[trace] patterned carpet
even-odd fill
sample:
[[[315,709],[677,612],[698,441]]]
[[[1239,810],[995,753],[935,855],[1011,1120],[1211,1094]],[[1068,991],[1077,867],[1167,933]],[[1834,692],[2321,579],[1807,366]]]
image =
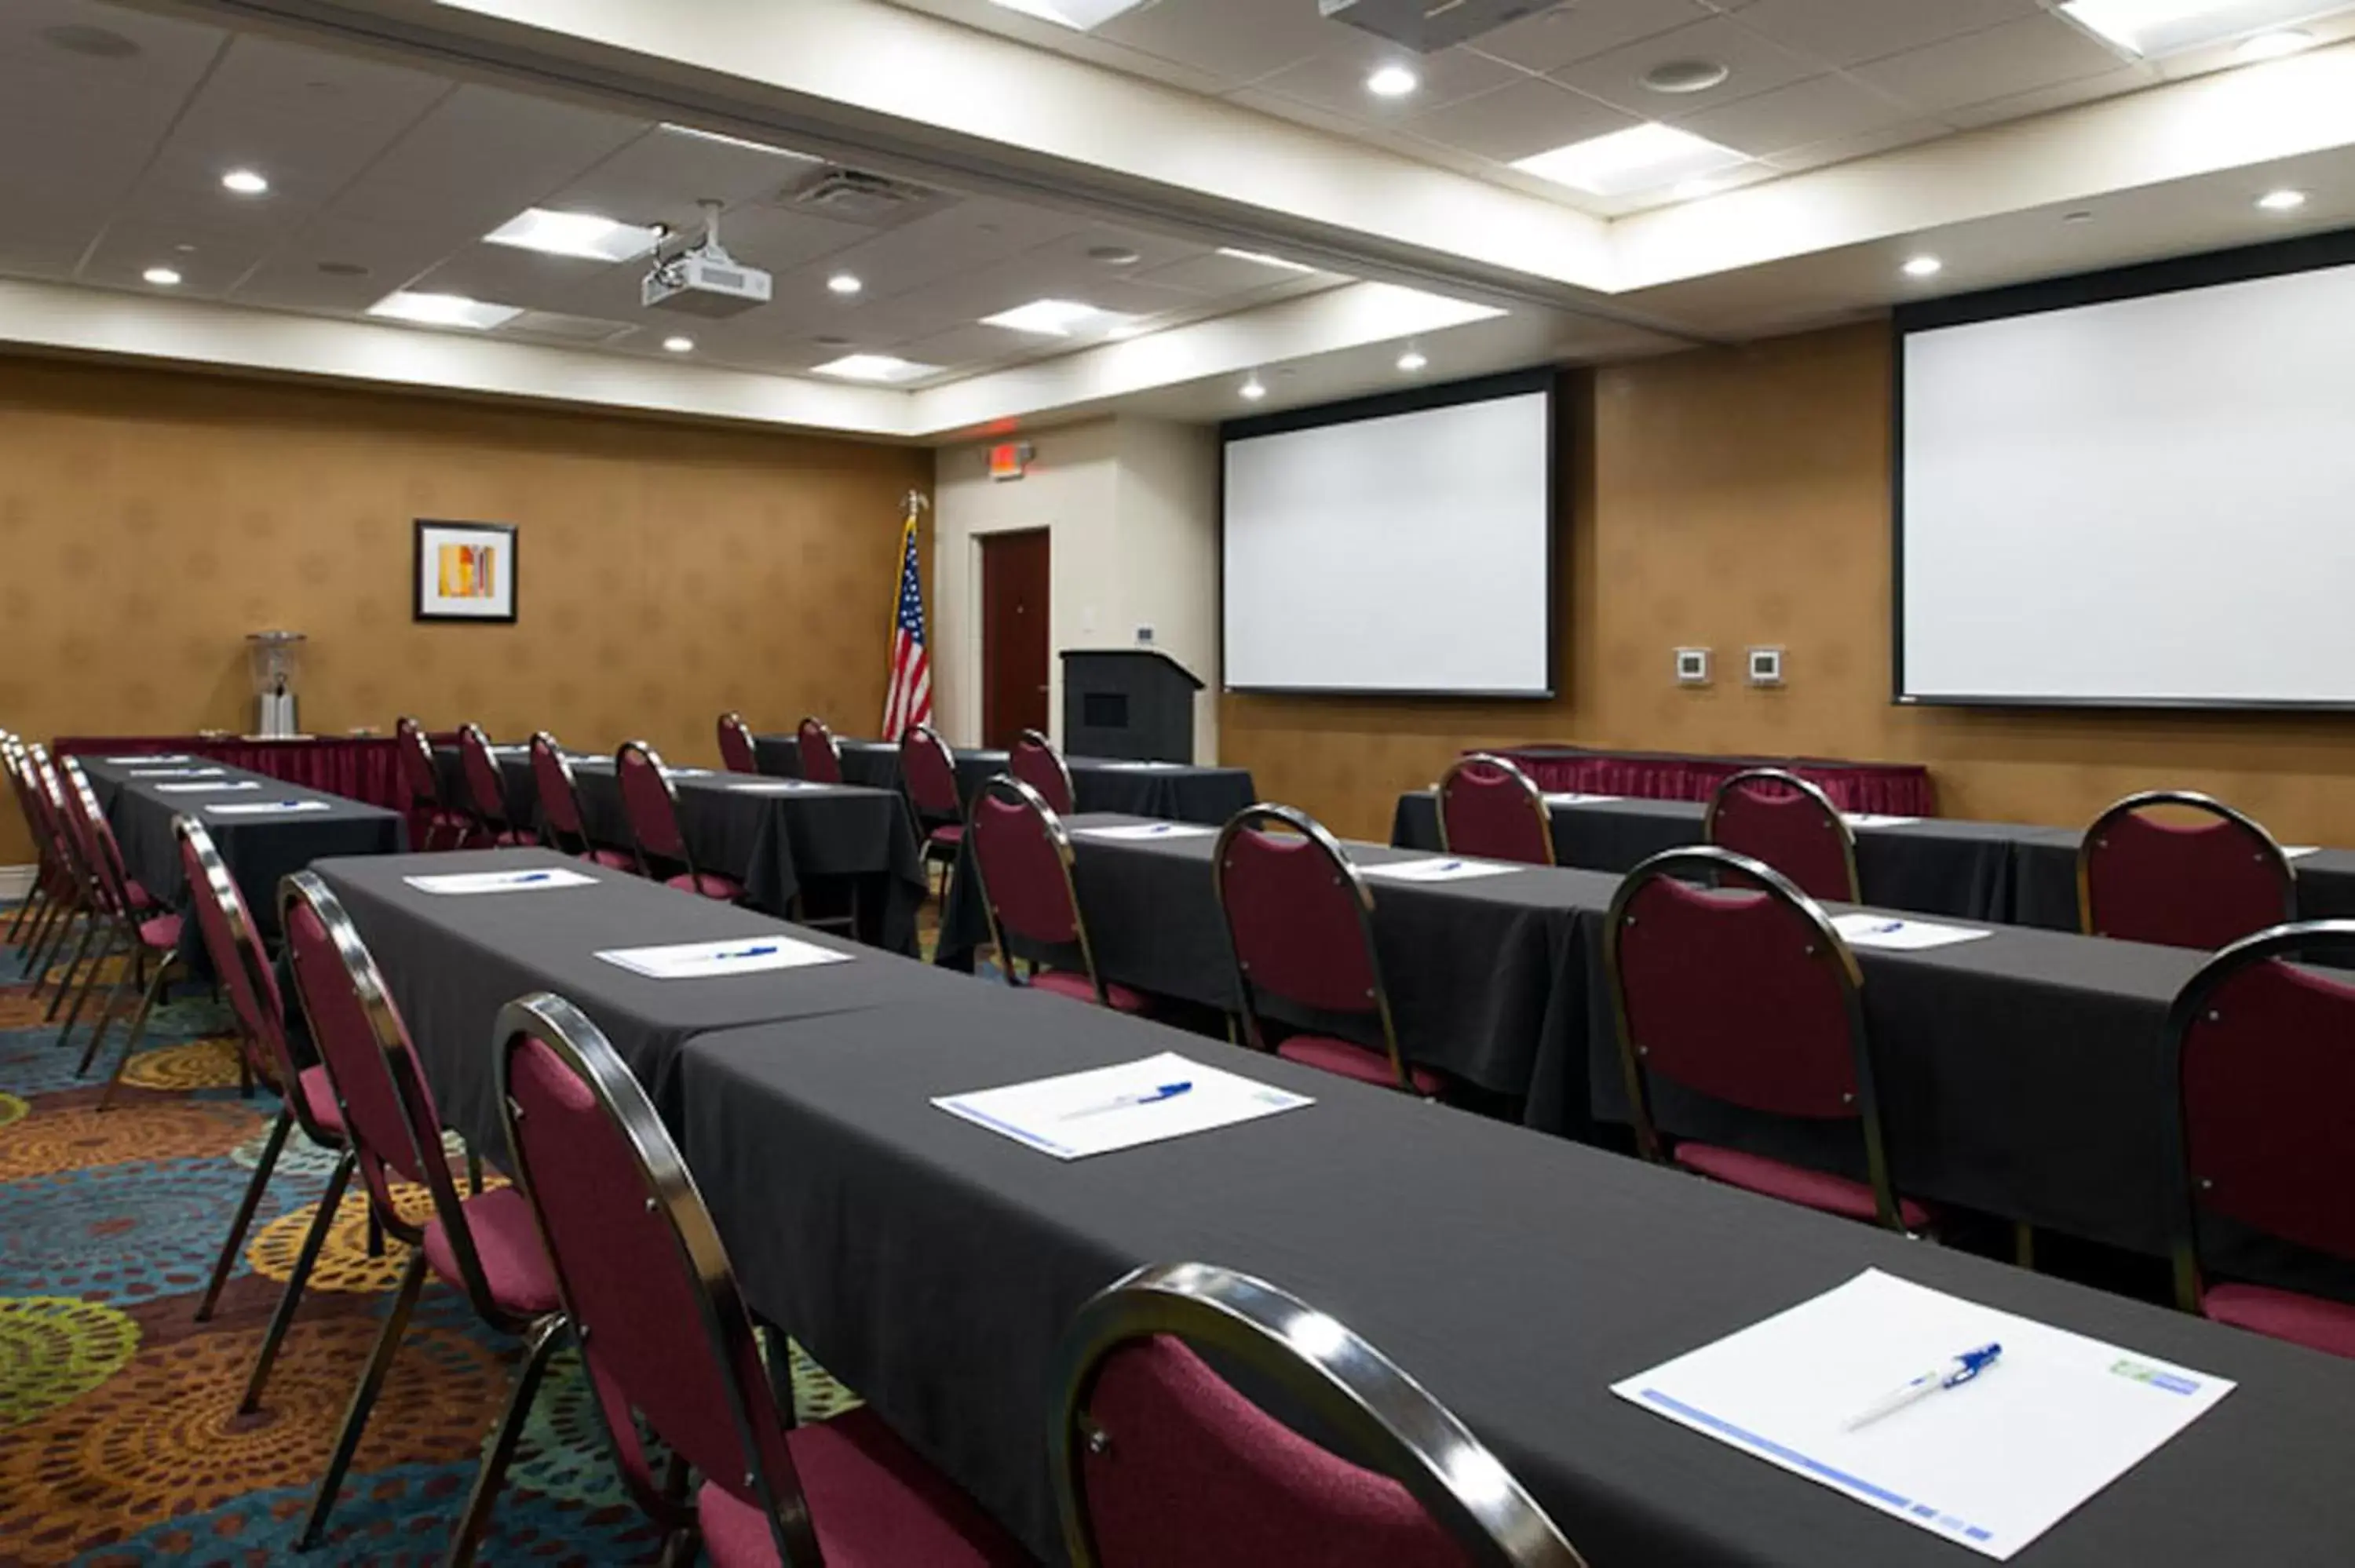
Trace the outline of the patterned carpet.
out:
[[[382,1260],[367,1257],[360,1202],[347,1198],[256,1415],[235,1414],[245,1378],[331,1164],[292,1137],[213,1320],[197,1326],[193,1310],[277,1107],[266,1093],[240,1098],[227,1012],[196,990],[163,1007],[112,1109],[99,1115],[97,1081],[72,1073],[89,1025],[60,1047],[14,948],[0,948],[0,1565],[258,1565],[285,1562],[404,1256],[395,1243]],[[324,1564],[427,1564],[440,1562],[518,1356],[517,1345],[479,1324],[458,1291],[429,1285],[314,1561]],[[479,1560],[488,1564],[651,1563],[660,1542],[616,1479],[578,1362],[566,1351],[542,1390]],[[824,1418],[856,1402],[794,1350],[794,1386],[804,1419]]]

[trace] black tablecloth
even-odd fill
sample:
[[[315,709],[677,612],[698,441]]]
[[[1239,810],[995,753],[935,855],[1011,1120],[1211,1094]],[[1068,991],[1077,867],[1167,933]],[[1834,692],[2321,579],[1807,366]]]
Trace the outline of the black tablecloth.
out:
[[[1855,828],[1862,895],[1870,903],[1891,908],[1976,920],[2009,920],[2013,916],[2013,842],[2025,830],[2007,824],[1927,818],[1908,823]],[[1622,874],[1655,853],[1701,843],[1704,806],[1692,801],[1629,799],[1552,803],[1550,809],[1557,859],[1564,865]],[[1440,848],[1435,801],[1430,790],[1401,794],[1394,815],[1392,843],[1432,850]]]
[[[2021,924],[2076,932],[2080,925],[2075,868],[2082,834],[2076,830],[2020,829],[2015,848],[2016,883],[2015,918]],[[2298,915],[2301,919],[2355,918],[2355,851],[2320,849],[2292,861],[2296,874]]]
[[[1241,768],[1126,761],[1076,757],[1065,758],[1072,778],[1076,809],[1082,812],[1121,812],[1175,821],[1220,824],[1257,799],[1250,772]],[[902,786],[898,745],[878,741],[847,740],[838,742],[845,781],[896,789]],[[989,779],[1008,770],[1009,754],[1001,750],[955,748],[953,752],[961,799],[967,806]],[[800,757],[792,736],[756,736],[756,754],[762,771],[785,777],[801,777]]]
[[[1268,1277],[1336,1315],[1381,1348],[1468,1423],[1597,1567],[1950,1568],[1967,1560],[1954,1546],[1615,1399],[1608,1384],[1832,1287],[1868,1266],[2239,1383],[2237,1393],[2029,1549],[2041,1568],[2345,1563],[2355,1522],[2342,1457],[2355,1441],[2355,1367],[2285,1345],[1850,1224],[1048,997],[994,991],[919,998],[871,1012],[700,1036],[683,1054],[687,1155],[755,1308],[795,1334],[915,1446],[1052,1561],[1059,1561],[1045,1460],[1052,1349],[1081,1302],[1135,1265],[1199,1259]],[[1316,1106],[1242,1126],[1067,1164],[946,1116],[929,1098],[1140,1058],[1167,1048],[1316,1097]]]

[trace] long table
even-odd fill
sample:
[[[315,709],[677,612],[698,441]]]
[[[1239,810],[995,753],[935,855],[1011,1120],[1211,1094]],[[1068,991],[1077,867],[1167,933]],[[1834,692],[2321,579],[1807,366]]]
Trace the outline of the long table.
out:
[[[1076,809],[1087,812],[1119,812],[1191,822],[1220,824],[1257,800],[1252,778],[1246,768],[1073,757],[1064,759],[1072,778]],[[894,790],[903,788],[899,745],[895,742],[853,739],[837,742],[845,781]],[[961,800],[967,806],[988,779],[1009,769],[1009,754],[1002,749],[952,748]],[[803,776],[796,737],[787,735],[755,736],[756,758],[762,772],[781,777]]]
[[[395,740],[380,736],[326,736],[278,738],[199,735],[149,736],[59,736],[50,747],[53,756],[79,755],[86,763],[95,758],[137,754],[188,754],[282,781],[395,810],[404,805]]]
[[[1658,799],[1705,800],[1726,777],[1749,768],[1769,767],[1788,770],[1817,785],[1843,810],[1925,816],[1936,813],[1935,788],[1927,768],[1918,764],[1894,764],[1806,758],[1715,756],[1644,751],[1620,751],[1568,745],[1537,744],[1491,749],[1517,763],[1546,789],[1631,795]]]

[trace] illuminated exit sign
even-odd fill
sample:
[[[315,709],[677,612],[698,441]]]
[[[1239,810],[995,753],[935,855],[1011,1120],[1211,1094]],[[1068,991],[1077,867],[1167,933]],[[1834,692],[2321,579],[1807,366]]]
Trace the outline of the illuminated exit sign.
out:
[[[993,445],[988,451],[989,473],[994,481],[1011,481],[1022,479],[1034,454],[1034,447],[1029,443],[1004,442]]]

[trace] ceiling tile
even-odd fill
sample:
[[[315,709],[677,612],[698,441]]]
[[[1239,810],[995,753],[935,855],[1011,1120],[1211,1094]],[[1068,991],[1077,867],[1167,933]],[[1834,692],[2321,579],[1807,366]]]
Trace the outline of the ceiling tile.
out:
[[[1634,117],[1548,79],[1530,79],[1412,119],[1407,127],[1415,134],[1482,157],[1509,162],[1593,136],[1623,129],[1637,122]]]
[[[683,228],[699,221],[698,201],[706,197],[731,205],[764,200],[795,179],[805,177],[817,164],[665,130],[655,125],[622,146],[598,164],[545,198],[545,205],[559,210],[591,212],[642,226],[662,223]]]
[[[1367,37],[1362,44],[1352,43],[1257,79],[1251,84],[1254,93],[1275,94],[1356,122],[1397,123],[1426,111],[1526,79],[1526,72],[1490,58],[1458,48],[1422,58]],[[1416,73],[1420,84],[1414,92],[1391,100],[1368,91],[1365,83],[1375,69],[1391,63],[1402,64]]]
[[[1869,132],[1813,143],[1769,155],[1765,162],[1781,173],[1794,173],[1862,158],[1951,134],[1953,127],[1942,120],[1922,118]]]
[[[1680,127],[1716,143],[1757,157],[1819,142],[1858,135],[1918,118],[1913,111],[1837,75],[1824,75],[1675,121]]]
[[[1210,251],[1166,266],[1138,272],[1138,280],[1161,288],[1205,296],[1231,296],[1250,294],[1307,275]]]
[[[183,274],[184,282],[170,291],[177,294],[221,296],[268,252],[268,236],[252,236],[239,239],[208,239],[187,252],[182,250],[184,230],[177,226],[148,224],[135,219],[112,222],[90,251],[78,275],[80,281],[103,286],[144,287],[140,275],[150,266],[168,266]]]
[[[1553,79],[1648,120],[1685,115],[1780,88],[1821,72],[1818,64],[1773,44],[1729,17],[1718,16],[1618,48],[1551,72]],[[1689,59],[1710,60],[1730,68],[1726,81],[1703,92],[1681,94],[1658,93],[1643,86],[1639,79],[1647,69],[1665,62]]]
[[[430,218],[461,223],[478,236],[561,189],[645,130],[646,122],[469,83],[446,98],[337,199],[334,207],[346,216],[394,222]]]
[[[1039,355],[1040,340],[1033,336],[974,323],[900,343],[891,350],[898,355],[917,363],[934,365],[948,368],[964,368]]]
[[[1932,115],[2119,69],[2120,58],[2059,17],[2042,16],[1990,28],[1855,68],[1857,78]]]
[[[1752,0],[1728,7],[1741,23],[1785,48],[1838,67],[1858,64],[2039,14],[2039,0]]]
[[[1095,37],[1202,71],[1229,86],[1247,82],[1338,47],[1334,35],[1347,25],[1324,20],[1309,0],[1295,5],[1264,0],[1164,0],[1124,15],[1094,30]]]
[[[2161,79],[2158,69],[2150,63],[2141,63],[1949,111],[1941,117],[1960,127],[1976,128],[2029,117],[2149,87]]]
[[[1520,20],[1471,40],[1465,48],[1529,70],[1548,73],[1641,39],[1706,19],[1710,10],[1692,0],[1583,0]]]

